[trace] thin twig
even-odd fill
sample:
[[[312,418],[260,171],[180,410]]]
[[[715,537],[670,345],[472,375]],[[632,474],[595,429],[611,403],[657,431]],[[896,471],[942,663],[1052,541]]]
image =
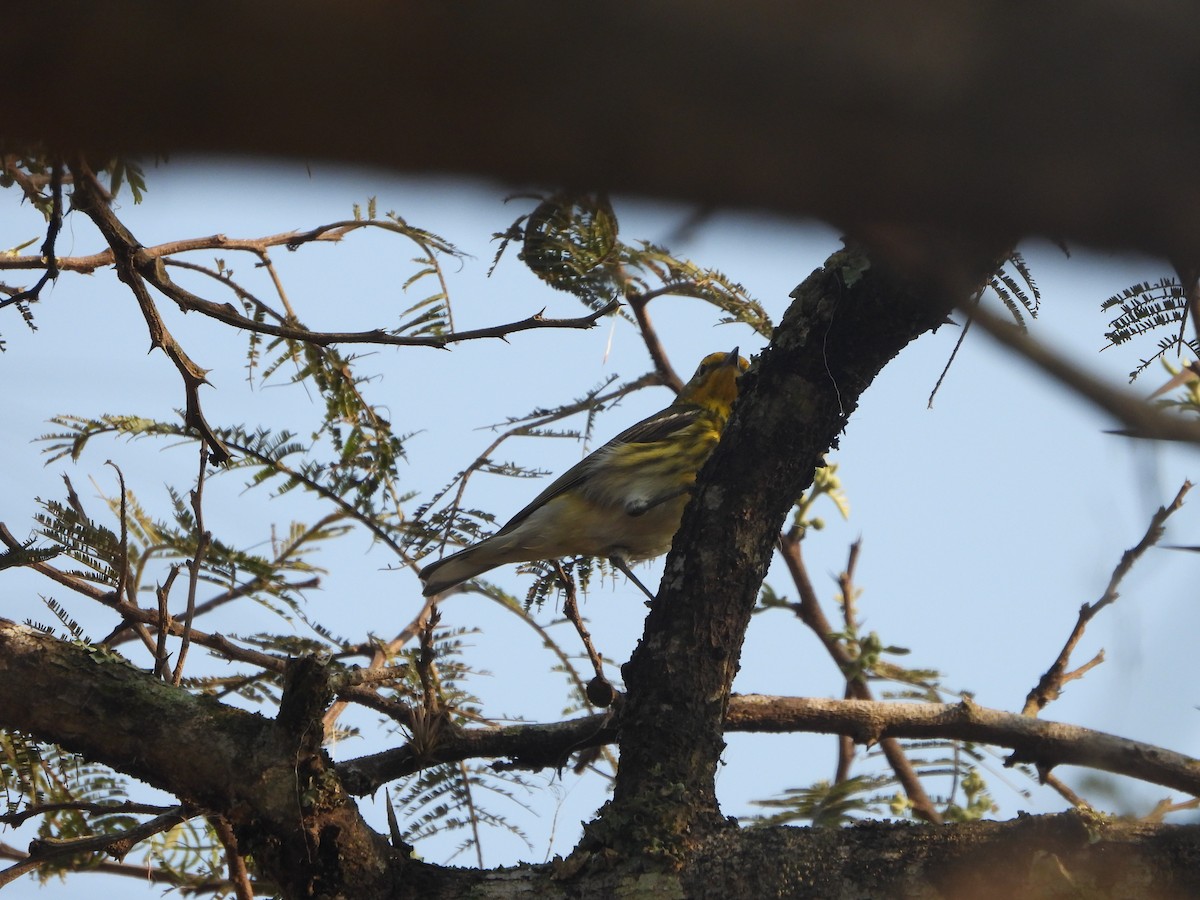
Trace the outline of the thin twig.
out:
[[[854,577],[862,543],[861,537],[852,543],[849,550],[847,564],[845,568],[838,578],[839,587],[842,596],[843,616],[847,632],[856,635],[858,628],[855,603],[857,595],[857,589],[854,584]]]
[[[47,283],[57,278],[61,270],[55,248],[57,237],[61,229],[63,221],[62,192],[63,164],[58,160],[52,165],[50,179],[51,201],[51,213],[47,227],[46,238],[42,245],[39,260],[46,271],[32,288],[14,293],[0,302],[0,310],[11,305],[32,302],[39,299],[40,293]]]
[[[390,661],[414,636],[424,633],[438,597],[425,598],[421,610],[399,634],[384,646],[375,645],[369,664],[363,669],[337,676],[331,680],[331,685],[338,696],[322,716],[326,733],[330,733],[351,700],[361,698],[367,693],[374,693],[363,686],[393,680],[407,670],[407,666],[389,666]],[[403,710],[406,720],[411,721],[411,709],[404,705],[397,705],[396,711]],[[362,688],[353,698],[349,692],[349,688]]]
[[[258,254],[271,247],[289,245],[295,242],[298,232],[292,231],[258,238],[230,238],[223,234],[218,234],[177,240],[143,248],[149,259],[164,258],[185,252],[210,251],[242,251]],[[96,270],[116,263],[115,251],[111,248],[87,256],[61,257],[58,261],[59,270],[92,275]],[[0,269],[29,270],[39,270],[45,267],[45,260],[40,256],[27,255],[10,257],[0,257]],[[326,231],[324,235],[313,240],[339,242],[352,228]],[[348,226],[366,227],[367,221],[355,223],[344,223]]]
[[[197,618],[225,604],[258,591],[269,584],[266,578],[255,576],[246,582],[224,591],[203,602],[196,605],[195,616]],[[281,588],[288,591],[297,591],[319,587],[320,581],[318,575],[303,581],[293,582],[281,582]],[[105,640],[107,646],[114,648],[131,639],[130,635],[124,631]]]
[[[1089,809],[1091,808],[1090,804],[1077,794],[1054,774],[1050,772],[1044,772],[1041,777],[1044,784],[1054,790],[1076,808]]]
[[[171,255],[206,250],[245,251],[257,255],[271,275],[286,309],[291,308],[267,253],[269,247],[287,246],[290,250],[310,241],[339,241],[352,230],[371,227],[397,231],[414,240],[432,258],[432,248],[393,223],[376,220],[347,220],[328,224],[306,232],[288,232],[255,239],[229,238],[221,234],[175,241],[144,248],[134,241],[122,246],[111,245],[108,250],[88,256],[55,259],[52,277],[45,253],[39,256],[0,257],[0,269],[48,269],[37,287],[0,301],[0,307],[36,298],[36,293],[45,282],[61,271],[88,273],[107,265],[121,265],[122,255],[135,255],[138,270],[153,286],[171,298],[185,311],[196,311],[243,330],[280,337],[320,346],[353,343],[443,348],[453,343],[484,339],[504,339],[511,334],[534,329],[585,329],[593,327],[597,321],[621,307],[617,299],[602,308],[580,317],[548,318],[543,311],[511,323],[455,332],[452,319],[450,332],[436,335],[402,336],[383,328],[357,332],[326,332],[312,331],[296,325],[294,315],[277,325],[256,321],[239,313],[232,306],[209,301],[192,294],[172,281],[161,264]],[[444,294],[447,285],[439,268],[437,274]],[[73,172],[77,185],[82,180]]]
[[[1176,342],[1177,349],[1181,350],[1186,341],[1185,337],[1187,325],[1190,320],[1198,342],[1200,342],[1200,266],[1178,259],[1171,260],[1180,283],[1186,302],[1180,317],[1180,327]]]
[[[441,715],[442,710],[436,683],[436,654],[433,637],[441,618],[437,608],[433,607],[420,633],[420,651],[417,658],[417,672],[422,688],[423,701],[422,708],[428,716],[435,718]]]
[[[1029,693],[1022,710],[1022,715],[1035,716],[1047,705],[1058,697],[1064,684],[1069,680],[1079,677],[1104,659],[1102,653],[1072,673],[1067,672],[1070,658],[1091,619],[1104,608],[1114,602],[1119,596],[1117,589],[1124,578],[1143,554],[1160,540],[1164,532],[1166,520],[1182,506],[1185,497],[1193,485],[1185,481],[1170,504],[1157,510],[1153,515],[1147,530],[1137,545],[1125,551],[1112,573],[1105,591],[1095,603],[1083,603],[1074,627],[1055,661]]]
[[[194,814],[187,806],[177,806],[166,813],[118,834],[106,834],[70,840],[38,839],[31,842],[29,856],[0,872],[0,888],[8,884],[47,861],[77,854],[103,852],[121,861],[136,844],[154,835],[171,829],[190,818]]]
[[[212,815],[207,819],[224,848],[229,879],[238,900],[253,900],[254,892],[244,858],[239,852],[237,838],[229,821],[222,816]]]
[[[189,579],[186,610],[181,638],[181,643],[173,675],[173,683],[178,685],[182,682],[184,664],[190,644],[193,624],[196,608],[196,595],[205,555],[211,541],[211,533],[204,528],[203,509],[203,492],[208,462],[208,447],[203,443],[199,444],[199,469],[196,489],[191,492],[191,505],[195,519],[194,527],[197,535],[197,544],[191,560],[187,563],[189,571]]]
[[[112,467],[117,474],[120,493],[119,510],[120,532],[120,559],[118,567],[118,581],[116,589],[118,595],[123,597],[130,591],[129,576],[128,519],[128,496],[122,470],[111,460],[107,460],[106,464]],[[130,594],[130,600],[136,595]]]
[[[849,779],[856,752],[853,739],[845,735],[839,735],[837,739],[837,754],[834,779],[834,784],[840,784]],[[847,682],[844,691],[844,699],[851,699],[852,689]]]
[[[213,464],[222,465],[230,459],[229,451],[206,420],[199,399],[199,387],[207,383],[206,370],[192,361],[167,328],[146,286],[146,271],[155,269],[155,262],[161,270],[161,261],[146,261],[143,257],[144,250],[124,224],[115,216],[104,197],[104,193],[94,174],[80,162],[71,168],[75,181],[74,205],[91,219],[108,242],[114,253],[118,276],[130,289],[138,303],[150,335],[152,349],[162,349],[180,373],[184,384],[186,405],[185,423],[196,430],[210,447]]]
[[[647,310],[648,301],[658,294],[651,292],[646,294],[636,294],[627,296],[626,300],[635,317],[638,327],[661,382],[677,394],[682,390],[684,383],[674,370],[651,322]]]
[[[595,650],[590,633],[585,625],[578,609],[576,585],[574,579],[567,574],[559,560],[555,560],[554,566],[564,592],[563,615],[572,624],[580,638],[594,671],[594,677],[588,684],[585,692],[589,702],[597,706],[606,707],[611,705],[616,695],[616,691],[604,674],[602,657]]]
[[[179,565],[171,565],[165,582],[157,587],[155,592],[160,623],[167,623],[171,622],[168,600],[170,591],[180,570]],[[155,677],[165,680],[168,668],[168,654],[166,645],[168,633],[168,628],[160,627],[157,631],[157,639],[154,654],[155,663],[153,672]]]
[[[167,629],[172,635],[182,636],[182,625],[170,620],[164,622],[157,611],[123,603],[113,592],[105,590],[42,562],[32,564],[27,567],[58,583],[112,609],[128,622],[160,629]],[[220,634],[200,632],[193,629],[191,641],[235,660],[247,663],[282,675],[287,662],[286,658],[238,646]],[[18,549],[22,546],[3,522],[0,522],[0,541],[11,549]],[[149,647],[153,653],[153,642]]]
[[[125,801],[118,803],[109,803],[66,801],[61,802],[33,804],[18,812],[0,814],[0,823],[14,828],[18,827],[30,818],[50,813],[68,810],[102,815],[137,814],[165,814],[175,808]]]
[[[225,879],[202,876],[191,876],[172,870],[143,863],[118,863],[104,860],[90,862],[83,872],[116,875],[136,879],[145,884],[161,884],[183,889],[182,893],[197,895],[229,892],[233,887]],[[29,854],[0,841],[0,858],[20,862],[31,859]],[[278,892],[273,884],[258,880],[260,895],[267,896]]]
[[[964,343],[973,321],[974,309],[978,307],[982,292],[978,292],[975,296],[972,309],[966,311],[966,321],[962,327],[952,350],[927,399],[927,409],[932,409],[935,397],[940,390],[947,375]]]
[[[847,564],[838,580],[842,597],[843,619],[847,634],[857,634],[856,608],[854,603],[856,592],[853,581],[861,545],[861,538],[851,544]],[[837,763],[835,769],[835,783],[842,783],[850,777],[852,764],[855,757],[855,747],[852,739],[843,735],[837,739]],[[847,683],[844,695],[845,699],[852,699],[855,690]]]
[[[779,549],[800,596],[800,602],[792,607],[797,616],[815,633],[835,662],[844,673],[853,671],[854,661],[839,641],[833,636],[834,632],[822,609],[802,559],[799,540],[782,534],[779,539]],[[925,790],[919,776],[896,739],[884,736],[879,742],[880,748],[910,801],[915,815],[934,823],[942,822],[941,815]],[[873,698],[870,690],[863,679],[847,677],[847,693],[856,699],[869,701]]]
[[[279,297],[289,321],[298,321],[298,317],[290,302],[280,276],[267,249],[264,248],[256,252],[262,265],[266,270]]]
[[[1184,801],[1175,802],[1167,798],[1159,801],[1152,810],[1142,818],[1142,822],[1161,822],[1168,814],[1200,808],[1200,797],[1194,797]]]
[[[462,783],[461,796],[465,803],[467,819],[470,824],[472,833],[472,842],[475,846],[477,867],[481,869],[485,868],[482,850],[482,841],[479,827],[480,819],[473,797],[471,774],[464,761],[458,764],[459,774]]]

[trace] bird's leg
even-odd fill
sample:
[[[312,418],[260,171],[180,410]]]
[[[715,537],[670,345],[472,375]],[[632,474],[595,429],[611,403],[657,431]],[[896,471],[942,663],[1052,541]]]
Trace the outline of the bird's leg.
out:
[[[625,506],[625,511],[628,515],[636,517],[644,514],[655,507],[691,492],[691,485],[686,485],[680,488],[647,500],[630,501]]]
[[[655,595],[649,591],[643,583],[633,574],[624,558],[616,555],[609,557],[610,564],[620,571],[631,581],[646,594],[646,595],[652,603],[655,599]]]

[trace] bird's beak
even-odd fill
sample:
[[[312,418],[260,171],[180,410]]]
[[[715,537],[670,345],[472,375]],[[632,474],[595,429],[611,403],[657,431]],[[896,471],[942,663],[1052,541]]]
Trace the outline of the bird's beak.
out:
[[[739,352],[741,347],[736,347],[728,353],[724,362],[725,365],[738,365],[740,359]]]

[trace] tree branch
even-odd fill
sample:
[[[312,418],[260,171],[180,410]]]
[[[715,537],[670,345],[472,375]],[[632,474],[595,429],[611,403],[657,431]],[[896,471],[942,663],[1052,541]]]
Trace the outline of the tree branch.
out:
[[[74,181],[73,205],[87,215],[97,226],[113,250],[119,277],[134,294],[147,325],[153,349],[161,349],[176,367],[183,380],[186,400],[185,423],[195,429],[210,449],[212,463],[221,465],[230,459],[229,451],[207,422],[200,404],[199,387],[206,383],[206,371],[191,360],[166,327],[146,287],[138,254],[142,247],[110,209],[108,201],[92,173],[81,162],[70,166]]]
[[[979,306],[971,307],[972,321],[997,341],[1027,360],[1043,372],[1125,425],[1129,436],[1140,438],[1178,441],[1200,445],[1200,426],[1197,422],[1164,412],[1128,391],[1116,388],[1072,364],[1031,335],[1022,331],[1011,323]]]
[[[854,661],[843,646],[834,636],[834,630],[825,615],[801,557],[799,538],[781,534],[779,541],[780,551],[799,594],[801,601],[792,608],[800,620],[813,631],[846,678],[847,699],[874,700],[870,688],[862,677],[850,677],[855,668]],[[926,791],[916,770],[895,738],[885,737],[880,740],[880,748],[919,817],[931,822],[941,823],[941,815]],[[843,583],[843,590],[853,586]]]
[[[161,682],[106,650],[69,645],[32,628],[0,620],[0,711],[4,725],[32,734],[174,794],[185,802],[221,813],[230,821],[241,852],[254,858],[286,896],[320,896],[319,884],[341,884],[348,897],[383,898],[401,875],[400,867],[419,864],[393,856],[382,837],[368,828],[333,774],[321,749],[320,715],[329,696],[321,668],[308,660],[289,667],[277,722]]]
[[[1200,115],[1184,85],[1200,83],[1200,64],[1191,37],[1200,31],[1200,10],[1190,4],[1120,0],[1103,4],[1064,0],[1030,18],[1020,5],[931,0],[916,18],[902,5],[879,4],[853,17],[832,6],[761,0],[750,7],[714,7],[698,18],[680,0],[652,0],[627,9],[522,0],[463,18],[426,4],[350,2],[335,18],[316,0],[263,0],[216,19],[184,5],[149,7],[140,0],[114,0],[60,21],[52,56],[30,41],[11,48],[5,62],[39,88],[41,100],[6,110],[5,148],[48,146],[102,154],[207,152],[339,161],[406,171],[472,173],[516,184],[574,184],[708,205],[761,208],[834,222],[849,230],[927,225],[988,238],[1034,232],[1190,258],[1200,244],[1200,180],[1196,176]],[[607,59],[612,47],[622,47],[621,64],[605,66],[603,94],[620,102],[582,102],[575,73],[581,58]],[[424,40],[406,49],[406,78],[380,80],[375,65],[393,51],[396,34],[421,34]],[[74,102],[84,80],[97,96],[124,96],[136,84],[140,103],[123,108]],[[19,5],[5,23],[12,34],[36,34],[42,24],[37,7]],[[219,46],[223,65],[198,92],[194,77]],[[169,109],[187,95],[189,116],[147,116],[144,109]],[[95,41],[114,21],[138,22],[138,28]],[[719,52],[722,66],[697,66],[701,54]],[[256,37],[267,32],[278,38],[268,49]],[[411,140],[413,123],[421,123],[422,140]]]
[[[1028,763],[1036,765],[1044,778],[1059,764],[1091,767],[1200,796],[1200,761],[1164,748],[1082,727],[981,707],[970,701],[949,704],[784,697],[761,695],[732,695],[724,725],[727,731],[745,733],[814,733],[847,735],[859,744],[874,745],[886,740],[959,740],[1005,747],[1013,751],[1005,764]],[[503,769],[564,768],[571,753],[614,741],[622,723],[608,711],[559,723],[479,729],[443,730],[435,747],[419,751],[407,746],[340,763],[335,768],[352,795],[370,795],[390,781],[414,774],[429,766],[474,758],[506,760]]]
[[[45,271],[33,288],[16,292],[0,302],[0,310],[11,305],[38,301],[42,290],[49,281],[56,280],[61,270],[56,252],[56,240],[63,222],[62,187],[63,166],[61,162],[56,162],[52,167],[50,178],[51,198],[51,207],[46,236],[38,259]]]
[[[795,499],[811,484],[817,466],[837,440],[864,391],[880,371],[911,340],[942,323],[953,302],[973,294],[1007,256],[1009,245],[984,251],[955,239],[926,234],[920,247],[940,264],[904,279],[886,270],[854,244],[837,253],[792,293],[794,300],[760,359],[741,379],[740,396],[719,445],[701,472],[666,561],[662,585],[647,620],[643,639],[622,671],[629,692],[622,715],[621,758],[613,800],[604,815],[618,822],[634,817],[667,846],[691,840],[706,828],[722,826],[713,781],[722,751],[725,708],[749,618],[781,526]],[[591,833],[600,842],[629,840],[628,834],[606,832],[603,824]]]
[[[91,863],[79,872],[117,875],[138,880],[145,884],[161,884],[183,889],[183,893],[197,895],[205,893],[227,893],[234,887],[228,881],[200,876],[190,876],[165,868],[138,863],[120,863],[102,860]],[[29,854],[0,841],[0,859],[7,859],[20,864],[31,859]],[[255,882],[264,893],[271,893],[275,886],[260,880]]]
[[[1170,505],[1161,507],[1155,512],[1145,533],[1137,545],[1125,552],[1113,572],[1102,596],[1094,603],[1084,603],[1080,610],[1076,624],[1055,661],[1027,696],[1023,709],[1023,715],[1035,716],[1047,705],[1058,697],[1064,682],[1078,678],[1103,660],[1103,651],[1083,666],[1072,672],[1066,672],[1071,656],[1091,619],[1102,609],[1115,601],[1118,597],[1117,588],[1139,558],[1160,540],[1164,532],[1166,520],[1182,506],[1185,497],[1193,485],[1185,481]]]
[[[174,241],[144,248],[134,241],[122,246],[120,255],[115,248],[88,256],[57,259],[40,256],[0,257],[0,269],[47,269],[47,274],[37,287],[0,301],[0,308],[36,297],[36,292],[46,280],[61,271],[91,273],[103,266],[119,264],[119,257],[136,253],[139,270],[149,283],[174,301],[184,311],[194,311],[241,330],[274,336],[320,346],[369,343],[378,345],[444,348],[450,344],[483,339],[504,339],[510,334],[539,329],[587,329],[595,326],[598,320],[616,311],[621,304],[615,300],[600,309],[579,317],[554,318],[545,316],[543,311],[509,323],[435,335],[405,336],[380,328],[354,332],[322,332],[300,327],[293,321],[281,320],[281,325],[262,322],[242,314],[232,305],[208,300],[186,290],[171,279],[157,262],[180,265],[186,268],[201,268],[169,259],[172,255],[200,250],[245,251],[264,257],[267,248],[280,245],[293,246],[306,240],[340,240],[350,228],[384,223],[352,222],[335,223],[317,230],[326,236],[312,237],[296,232],[288,232],[255,239],[233,239],[220,235]]]

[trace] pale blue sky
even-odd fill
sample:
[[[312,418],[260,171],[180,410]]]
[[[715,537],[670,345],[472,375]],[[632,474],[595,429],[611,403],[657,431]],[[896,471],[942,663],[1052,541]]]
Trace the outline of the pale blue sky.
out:
[[[946,328],[906,349],[869,390],[834,455],[853,509],[847,524],[826,507],[828,527],[805,545],[811,572],[833,615],[833,580],[854,537],[864,538],[858,576],[864,626],[913,651],[899,663],[940,669],[948,686],[971,690],[980,704],[1016,711],[1069,632],[1080,604],[1098,597],[1122,551],[1140,539],[1151,511],[1200,472],[1194,450],[1145,446],[1102,433],[1113,424],[973,333],[931,411],[925,401],[959,332]],[[8,385],[6,464],[0,472],[0,518],[19,536],[30,530],[34,496],[62,497],[60,474],[69,472],[86,503],[100,509],[88,477],[113,492],[112,457],[146,506],[165,510],[164,481],[186,488],[195,468],[191,450],[98,442],[77,466],[63,460],[44,468],[35,439],[52,413],[133,412],[167,418],[184,400],[178,377],[162,353],[152,353],[135,303],[109,270],[90,276],[64,275],[35,309],[40,332],[31,335],[12,309],[0,324],[8,349],[0,358]],[[448,266],[457,326],[465,329],[519,319],[544,307],[552,317],[582,314],[577,300],[544,287],[510,255],[488,281],[492,232],[505,229],[528,205],[503,203],[506,187],[476,182],[410,179],[287,162],[242,164],[180,160],[148,173],[150,193],[140,208],[126,198],[119,213],[144,245],[214,232],[249,238],[341,219],[367,197],[457,244],[475,258]],[[605,322],[592,331],[537,331],[440,350],[376,348],[361,370],[381,373],[367,392],[389,405],[397,431],[411,433],[403,484],[424,494],[443,485],[493,439],[483,426],[576,397],[611,373],[633,378],[649,365],[633,327]],[[1127,579],[1120,601],[1091,624],[1075,663],[1105,647],[1109,659],[1047,709],[1045,716],[1200,754],[1196,691],[1182,678],[1200,622],[1194,587],[1200,556],[1156,550]],[[387,324],[425,290],[406,297],[399,287],[411,272],[411,248],[389,237],[354,235],[342,244],[274,252],[293,303],[308,325],[346,330]],[[1099,302],[1128,284],[1167,273],[1156,262],[1073,249],[1072,258],[1036,240],[1023,248],[1045,299],[1034,333],[1070,357],[1120,382],[1144,346],[1099,354],[1105,328]],[[778,321],[792,289],[838,245],[834,230],[757,214],[724,212],[670,249],[743,282]],[[474,684],[491,712],[549,721],[560,716],[563,681],[533,635],[492,604],[467,595],[444,605],[446,623],[478,626],[476,665],[492,673]],[[331,574],[309,598],[310,614],[344,636],[391,635],[420,608],[418,581],[357,535],[321,556]],[[209,421],[310,429],[322,410],[300,391],[289,387],[245,388],[244,340],[197,316],[184,317],[162,300],[170,329],[215,384],[202,395]],[[727,814],[752,813],[747,802],[832,775],[836,750],[831,737],[732,736],[719,786]],[[775,610],[753,620],[735,691],[840,696],[841,678],[811,633]],[[495,865],[567,851],[604,796],[598,781],[539,774],[563,800],[530,795],[538,818],[495,799],[529,834],[533,850],[502,833],[485,838],[485,863]],[[705,353],[739,344],[746,355],[763,344],[744,326],[713,326],[719,315],[696,301],[663,297],[650,310],[676,368],[686,374]],[[230,541],[259,540],[311,507],[296,495],[268,503],[266,491],[244,493],[236,476],[211,482],[207,524]],[[601,652],[623,662],[639,637],[645,610],[638,590],[620,579],[592,590],[583,607]],[[1,616],[50,620],[36,593],[56,596],[98,639],[111,622],[45,581],[7,573]],[[689,210],[616,198],[622,237],[667,240]],[[1004,815],[1062,809],[1059,797],[1014,773],[984,775]],[[506,519],[539,489],[529,481],[476,477],[468,500]],[[560,472],[584,452],[576,442],[523,440],[508,443],[499,457]],[[0,206],[0,247],[39,237],[42,220],[10,192]],[[595,435],[600,441],[670,400],[657,388],[602,415]],[[101,241],[83,217],[70,216],[59,243],[60,255],[94,253]],[[1200,544],[1200,495],[1172,521],[1167,542]],[[245,633],[277,625],[245,609],[204,627]],[[224,253],[226,263],[265,296],[270,286],[250,258]],[[97,876],[38,893],[30,882],[10,887],[13,896],[71,896]],[[493,577],[519,596],[528,584],[510,567]],[[383,747],[374,739],[334,748],[343,759]],[[431,861],[442,861],[459,837],[418,849]],[[1141,812],[1169,791],[1142,787],[1134,791]],[[117,880],[112,896],[144,896],[144,886]],[[366,800],[364,810],[382,828],[381,805]],[[777,592],[795,595],[777,570],[770,575]],[[34,279],[5,272],[8,284]],[[1078,786],[1080,772],[1058,773]],[[659,562],[643,576],[655,583]]]

